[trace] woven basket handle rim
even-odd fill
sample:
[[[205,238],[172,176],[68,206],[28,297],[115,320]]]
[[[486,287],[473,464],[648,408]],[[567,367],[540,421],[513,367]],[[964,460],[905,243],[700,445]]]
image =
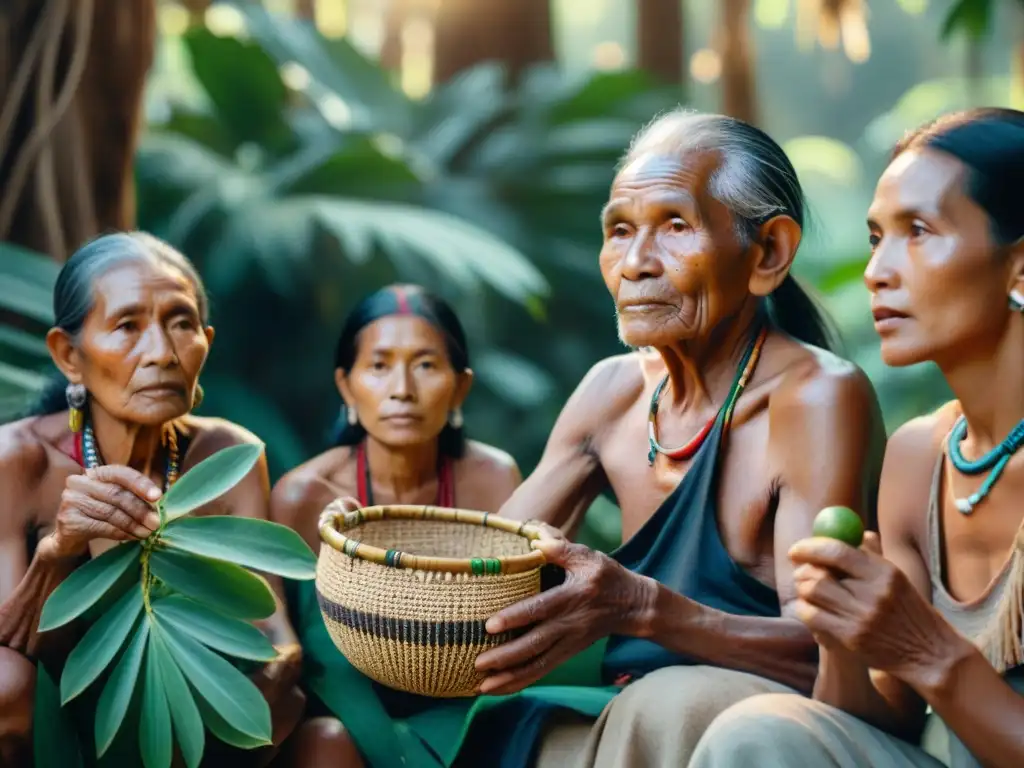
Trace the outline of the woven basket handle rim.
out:
[[[455,558],[420,556],[393,550],[386,550],[346,537],[342,531],[365,523],[388,519],[433,520],[468,525],[482,525],[526,538],[531,542],[531,548],[541,536],[540,528],[528,521],[517,521],[478,511],[437,507],[429,505],[378,505],[348,510],[338,498],[325,508],[319,519],[319,532],[322,541],[333,549],[346,556],[390,566],[418,570],[489,575],[521,573],[539,568],[547,562],[543,552],[533,547],[530,553],[492,558]]]

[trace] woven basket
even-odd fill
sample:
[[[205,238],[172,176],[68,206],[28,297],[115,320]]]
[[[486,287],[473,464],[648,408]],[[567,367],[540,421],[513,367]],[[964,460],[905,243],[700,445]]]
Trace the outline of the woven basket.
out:
[[[318,600],[329,635],[351,664],[369,677],[393,689],[435,697],[475,696],[482,677],[475,669],[476,656],[513,638],[513,633],[489,635],[484,626],[487,619],[505,607],[540,592],[544,555],[530,546],[540,533],[528,524],[478,512],[422,506],[374,506],[347,513],[337,500],[327,507],[320,521],[321,548],[316,581]]]

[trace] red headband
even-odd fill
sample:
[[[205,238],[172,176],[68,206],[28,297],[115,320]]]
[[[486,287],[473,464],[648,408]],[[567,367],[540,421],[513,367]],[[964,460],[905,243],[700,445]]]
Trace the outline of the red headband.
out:
[[[398,314],[403,315],[407,315],[412,313],[405,290],[404,288],[396,288],[394,291],[398,306]]]

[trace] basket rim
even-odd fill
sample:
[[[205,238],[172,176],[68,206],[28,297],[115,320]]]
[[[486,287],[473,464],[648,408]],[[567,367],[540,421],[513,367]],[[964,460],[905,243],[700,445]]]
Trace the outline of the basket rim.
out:
[[[391,567],[413,570],[480,575],[502,575],[524,573],[545,565],[546,559],[542,551],[534,549],[529,553],[491,558],[457,558],[416,555],[398,550],[386,550],[345,536],[342,531],[365,523],[391,519],[402,520],[432,520],[469,525],[481,525],[523,537],[532,542],[540,538],[540,529],[526,521],[516,521],[486,512],[426,505],[376,505],[349,511],[344,508],[339,498],[325,508],[319,522],[320,538],[324,543],[345,556]]]

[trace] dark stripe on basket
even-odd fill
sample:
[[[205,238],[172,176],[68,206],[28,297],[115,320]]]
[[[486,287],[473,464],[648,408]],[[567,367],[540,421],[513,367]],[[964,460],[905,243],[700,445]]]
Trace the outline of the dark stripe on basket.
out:
[[[486,632],[485,621],[435,622],[413,619],[400,619],[367,613],[345,607],[330,600],[317,590],[319,607],[326,617],[351,629],[375,636],[416,645],[440,646],[459,645],[477,645],[489,638],[493,641],[506,642],[521,633],[509,632],[492,635]]]

